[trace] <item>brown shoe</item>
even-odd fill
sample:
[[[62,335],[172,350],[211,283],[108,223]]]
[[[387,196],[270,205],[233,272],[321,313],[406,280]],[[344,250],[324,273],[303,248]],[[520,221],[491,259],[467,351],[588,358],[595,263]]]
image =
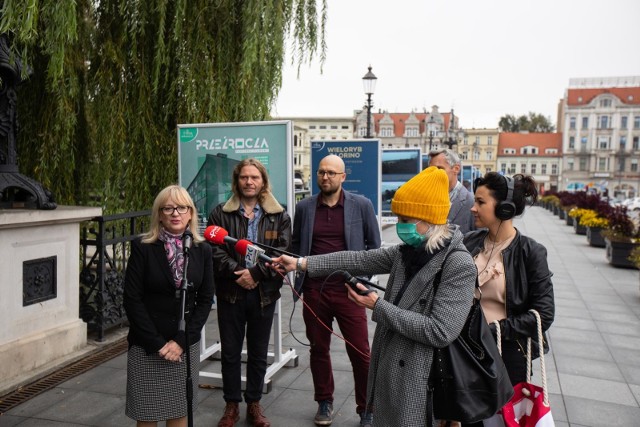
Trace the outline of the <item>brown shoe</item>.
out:
[[[236,402],[227,402],[224,411],[223,415],[218,424],[218,427],[233,427],[239,419],[239,404]]]
[[[260,406],[259,401],[255,401],[248,404],[247,411],[247,421],[254,427],[270,427],[271,425],[269,421],[263,414],[263,408]]]

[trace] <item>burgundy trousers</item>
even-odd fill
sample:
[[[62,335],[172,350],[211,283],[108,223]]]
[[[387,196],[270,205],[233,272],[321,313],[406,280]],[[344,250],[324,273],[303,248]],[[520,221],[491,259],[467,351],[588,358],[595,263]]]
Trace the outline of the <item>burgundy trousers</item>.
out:
[[[366,309],[357,305],[347,298],[347,292],[344,287],[327,285],[322,290],[305,287],[303,293],[304,300],[311,310],[304,306],[303,315],[306,327],[306,334],[310,344],[310,365],[314,386],[314,400],[318,401],[327,400],[333,402],[334,382],[330,352],[330,345],[332,336],[331,331],[320,324],[318,319],[333,330],[333,319],[337,321],[342,336],[357,348],[360,353],[345,343],[348,356],[352,366],[355,388],[356,412],[361,413],[366,407],[367,380],[370,358]]]

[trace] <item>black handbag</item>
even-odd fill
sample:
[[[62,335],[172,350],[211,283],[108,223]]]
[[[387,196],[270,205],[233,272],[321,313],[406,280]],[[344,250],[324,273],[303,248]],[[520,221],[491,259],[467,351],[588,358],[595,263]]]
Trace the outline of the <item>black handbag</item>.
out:
[[[491,417],[510,400],[514,392],[504,363],[498,351],[497,345],[483,314],[479,298],[474,298],[473,303],[464,326],[459,336],[447,347],[434,349],[434,357],[430,377],[430,393],[432,398],[428,404],[432,407],[435,418],[441,420],[453,420],[465,423],[473,423]],[[434,280],[434,296],[441,278],[442,268]],[[476,282],[476,293],[481,296],[477,280]],[[429,409],[428,419],[430,424],[432,416]]]

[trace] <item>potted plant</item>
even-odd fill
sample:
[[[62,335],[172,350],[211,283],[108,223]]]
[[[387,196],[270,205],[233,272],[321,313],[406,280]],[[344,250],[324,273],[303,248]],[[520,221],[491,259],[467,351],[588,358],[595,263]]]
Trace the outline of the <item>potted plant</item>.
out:
[[[636,246],[631,252],[631,253],[629,257],[629,261],[636,267],[634,268],[640,269],[640,246]],[[640,282],[639,284],[639,291],[640,289]]]
[[[568,225],[573,225],[573,218],[569,217],[567,213],[576,206],[576,193],[566,192],[568,191],[564,191],[557,194],[560,201],[560,208],[558,211],[558,215],[561,219],[565,219],[565,223]]]
[[[597,211],[587,210],[588,212],[582,215],[579,222],[581,226],[585,227],[587,240],[590,246],[599,247],[605,247],[606,245],[605,241],[601,233],[602,230],[608,227],[609,223],[607,219],[601,216]]]
[[[629,259],[631,252],[636,246],[640,245],[640,232],[639,230],[628,215],[626,206],[616,206],[607,217],[609,223],[609,227],[600,232],[605,239],[606,249],[606,255],[608,262],[614,266],[619,267],[634,268],[635,266]]]
[[[586,227],[580,224],[581,218],[585,215],[589,216],[590,215],[596,215],[596,212],[594,210],[575,207],[569,211],[568,215],[573,219],[573,227],[576,234],[582,235],[586,235]]]

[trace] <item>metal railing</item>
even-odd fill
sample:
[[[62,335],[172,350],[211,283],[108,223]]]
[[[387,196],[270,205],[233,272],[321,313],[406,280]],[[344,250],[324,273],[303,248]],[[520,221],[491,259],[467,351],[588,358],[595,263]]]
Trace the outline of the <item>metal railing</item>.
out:
[[[148,230],[151,211],[138,211],[120,214],[96,217],[87,222],[82,226],[80,244],[81,265],[80,280],[80,316],[87,324],[88,332],[97,332],[97,340],[103,342],[105,331],[116,326],[122,326],[127,320],[123,305],[124,278],[127,262],[130,252],[130,243],[137,236]]]

